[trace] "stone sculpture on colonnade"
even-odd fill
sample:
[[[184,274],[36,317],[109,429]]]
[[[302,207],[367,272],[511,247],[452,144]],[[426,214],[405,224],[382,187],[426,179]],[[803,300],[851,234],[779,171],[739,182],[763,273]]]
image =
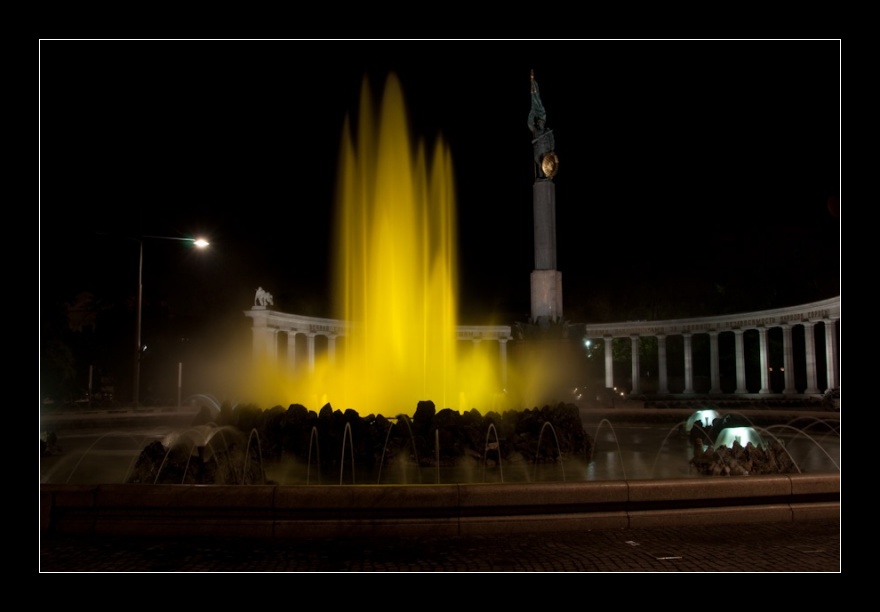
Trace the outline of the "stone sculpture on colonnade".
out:
[[[254,306],[270,306],[274,305],[273,300],[272,294],[266,291],[261,287],[256,290]]]

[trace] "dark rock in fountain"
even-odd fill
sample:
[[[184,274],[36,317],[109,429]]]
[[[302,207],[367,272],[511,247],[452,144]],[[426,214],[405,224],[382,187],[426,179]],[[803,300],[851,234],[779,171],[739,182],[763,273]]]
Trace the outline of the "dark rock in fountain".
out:
[[[159,441],[153,441],[142,450],[127,482],[131,484],[259,484],[264,480],[257,444],[251,444],[252,438],[233,427],[225,426],[221,427],[212,423],[195,426],[179,435],[172,434],[165,445]]]
[[[723,429],[730,427],[748,427],[748,420],[734,415],[727,415],[722,418],[716,418],[711,426],[704,428],[695,424],[690,431],[690,436],[693,446],[693,458],[689,461],[701,474],[715,476],[755,475],[760,474],[787,474],[800,472],[798,468],[785,448],[775,438],[766,444],[766,448],[754,445],[750,441],[743,447],[737,440],[729,447],[722,445],[713,449],[716,440]]]
[[[704,450],[702,443],[696,443],[694,447],[694,456],[691,462],[701,474],[716,476],[758,475],[767,474],[784,474],[797,473],[799,470],[783,447],[777,442],[773,441],[767,445],[766,449],[754,445],[749,441],[744,448],[736,441],[731,448],[720,446],[714,450]]]
[[[464,463],[494,465],[500,461],[553,462],[572,456],[589,457],[592,444],[583,427],[577,405],[564,403],[529,410],[481,413],[474,409],[461,413],[448,408],[437,411],[432,401],[421,401],[411,419],[404,414],[392,419],[379,415],[361,416],[353,410],[335,411],[328,403],[316,413],[299,404],[262,410],[255,406],[222,407],[216,419],[211,419],[210,411],[203,410],[194,418],[193,429],[201,428],[198,436],[181,435],[166,444],[154,442],[142,451],[129,482],[138,483],[252,484],[261,482],[262,463],[294,458],[304,464],[329,468],[351,463],[358,469],[370,470],[399,460],[424,467],[454,467]],[[219,430],[223,431],[222,444],[216,441]]]

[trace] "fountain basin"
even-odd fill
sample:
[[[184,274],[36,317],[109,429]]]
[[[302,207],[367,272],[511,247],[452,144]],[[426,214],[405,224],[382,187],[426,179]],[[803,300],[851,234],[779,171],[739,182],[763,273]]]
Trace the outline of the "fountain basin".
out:
[[[42,534],[121,536],[200,536],[292,538],[379,536],[448,536],[592,529],[619,529],[658,526],[809,520],[840,517],[840,474],[757,475],[740,478],[580,482],[428,485],[414,486],[389,485],[229,486],[169,485],[40,485]]]
[[[417,454],[422,466],[399,454],[399,464],[389,460],[390,453],[382,451],[382,461],[372,467],[352,464],[351,441],[356,449],[364,438],[357,428],[343,445],[344,455],[321,439],[321,458],[336,458],[337,463],[319,472],[315,463],[317,453],[308,452],[309,464],[304,456],[295,458],[286,452],[282,463],[264,454],[265,477],[214,484],[288,486],[329,484],[386,485],[474,484],[602,481],[606,480],[685,479],[709,473],[690,461],[695,447],[680,430],[691,410],[600,410],[581,408],[579,425],[591,441],[590,456],[568,452],[557,461],[543,462],[545,452],[558,449],[557,431],[565,443],[562,429],[536,428],[531,435],[535,444],[516,461],[506,456],[502,464],[488,465],[483,454],[453,467],[436,461],[434,448],[447,449],[450,441],[445,437],[437,438],[433,428],[419,437],[431,446]],[[118,414],[108,415],[102,422],[87,414],[82,422],[73,413],[62,418],[43,414],[43,428],[56,435],[55,452],[41,456],[41,484],[134,484],[130,477],[139,454],[151,440],[166,439],[169,432],[191,427],[197,412],[188,411],[124,418]],[[839,473],[839,421],[827,419],[827,414],[807,412],[752,410],[738,413],[741,419],[748,419],[766,439],[781,440],[802,473]],[[156,476],[136,480],[140,484],[210,484],[178,477],[157,481]],[[496,442],[494,434],[487,436],[484,423],[475,437],[487,447]],[[402,450],[409,451],[412,441],[407,428]],[[221,437],[215,436],[211,451],[222,451]],[[252,442],[250,450],[267,447],[265,436],[258,447]],[[384,431],[378,441],[387,445],[388,439]],[[190,474],[198,457],[193,457],[188,468]],[[170,475],[167,462],[160,473]],[[249,453],[242,436],[241,451]],[[254,464],[257,455],[251,452],[249,461]],[[750,475],[769,473],[756,469]],[[541,450],[540,462],[535,450]],[[777,470],[771,473],[794,473]],[[502,445],[510,446],[502,437]]]

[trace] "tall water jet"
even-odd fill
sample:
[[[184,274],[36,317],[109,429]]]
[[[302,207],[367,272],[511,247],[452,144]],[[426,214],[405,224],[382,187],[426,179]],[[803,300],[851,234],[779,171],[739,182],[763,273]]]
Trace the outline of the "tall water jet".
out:
[[[361,413],[411,414],[420,400],[432,400],[439,408],[497,410],[501,383],[499,358],[475,342],[460,350],[457,337],[458,275],[455,183],[451,155],[442,137],[438,136],[429,156],[424,141],[411,139],[402,87],[393,73],[386,80],[379,113],[374,111],[368,79],[363,79],[358,121],[346,117],[341,140],[335,235],[334,316],[351,324],[348,333],[337,343],[336,350],[317,357],[309,374],[293,377],[279,371],[273,381],[261,376],[258,383],[277,395],[270,401],[299,401],[317,408],[328,403],[339,409],[353,409]]]

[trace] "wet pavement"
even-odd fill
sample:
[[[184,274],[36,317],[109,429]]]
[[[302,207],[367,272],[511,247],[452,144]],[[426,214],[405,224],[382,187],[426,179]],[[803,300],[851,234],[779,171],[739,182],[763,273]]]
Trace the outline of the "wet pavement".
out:
[[[508,572],[785,572],[841,572],[840,520],[822,520],[749,524],[580,531],[565,531],[509,536],[341,538],[305,539],[253,539],[42,536],[40,543],[40,572],[93,572],[104,573],[141,572],[177,573],[184,572]]]

